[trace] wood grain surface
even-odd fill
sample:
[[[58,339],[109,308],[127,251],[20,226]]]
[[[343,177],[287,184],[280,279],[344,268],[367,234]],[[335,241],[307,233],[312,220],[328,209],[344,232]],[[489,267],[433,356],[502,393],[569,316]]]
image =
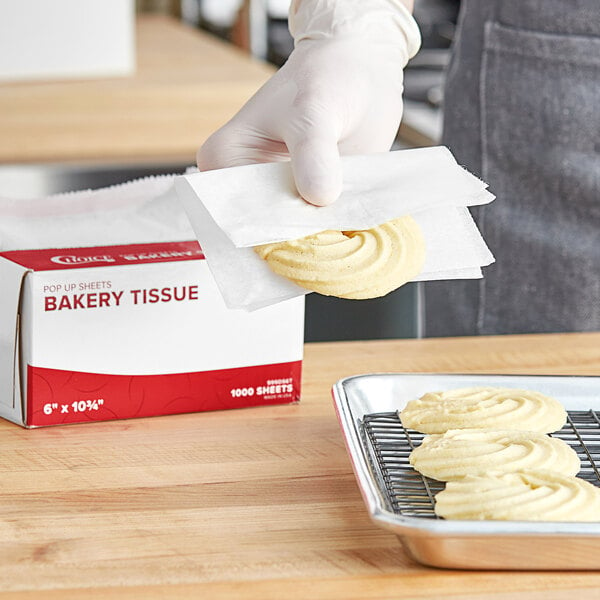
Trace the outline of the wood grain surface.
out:
[[[355,482],[330,398],[330,387],[340,377],[367,372],[460,372],[578,374],[600,375],[600,333],[308,344],[305,357],[302,401],[296,406],[268,407],[28,430],[0,421],[0,599],[144,598],[360,599],[401,598],[530,599],[600,598],[600,572],[492,572],[446,571],[420,566],[407,557],[395,536],[371,524]]]
[[[0,163],[60,162],[65,161],[104,161],[180,160],[193,165],[196,150],[209,135],[233,116],[274,71],[273,67],[253,59],[242,51],[209,35],[183,25],[167,17],[155,15],[141,15],[136,29],[137,69],[134,76],[121,78],[0,84]]]

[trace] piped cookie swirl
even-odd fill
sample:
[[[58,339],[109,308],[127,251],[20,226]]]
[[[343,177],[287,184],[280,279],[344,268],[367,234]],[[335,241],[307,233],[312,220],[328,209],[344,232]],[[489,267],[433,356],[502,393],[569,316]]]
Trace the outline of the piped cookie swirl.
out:
[[[409,458],[411,465],[423,475],[441,481],[453,481],[469,475],[483,476],[490,472],[505,473],[533,469],[548,469],[564,475],[573,476],[580,471],[580,461],[575,451],[563,440],[550,437],[543,433],[508,430],[494,430],[465,429],[461,430],[450,430],[442,435],[436,434],[426,436],[421,445],[412,451]]]
[[[546,470],[531,470],[486,477],[468,476],[460,480],[448,482],[445,489],[436,495],[435,511],[437,515],[447,519],[478,520],[510,520],[557,521],[600,521],[600,489],[586,481],[575,477],[565,476]]]
[[[358,231],[339,231],[329,230],[295,240],[257,246],[255,250],[269,265],[274,272],[287,278],[304,288],[326,295],[350,299],[365,299],[383,296],[414,278],[421,270],[425,256],[425,243],[419,227],[412,217],[404,216],[368,230]]]
[[[405,427],[424,433],[443,433],[451,429],[505,429],[549,433],[561,429],[566,420],[566,412],[561,404],[555,399],[538,392],[511,388],[481,387],[471,387],[428,393],[417,399],[409,401],[405,408],[399,412],[400,419]]]

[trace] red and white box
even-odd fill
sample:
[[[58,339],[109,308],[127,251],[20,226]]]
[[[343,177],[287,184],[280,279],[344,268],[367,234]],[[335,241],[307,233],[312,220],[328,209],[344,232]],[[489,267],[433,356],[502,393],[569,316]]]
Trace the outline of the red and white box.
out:
[[[118,419],[297,402],[300,396],[304,314],[303,296],[251,312],[226,308],[197,242],[180,242],[66,249],[23,250],[0,252],[0,416],[26,427]]]

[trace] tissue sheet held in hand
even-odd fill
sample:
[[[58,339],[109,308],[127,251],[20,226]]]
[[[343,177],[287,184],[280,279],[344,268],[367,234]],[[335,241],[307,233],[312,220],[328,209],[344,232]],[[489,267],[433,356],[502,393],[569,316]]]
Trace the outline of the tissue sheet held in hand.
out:
[[[421,229],[428,251],[421,272],[412,280],[426,280],[481,277],[481,268],[494,260],[470,215],[467,206],[486,204],[494,199],[484,183],[458,165],[449,150],[442,147],[398,151],[365,156],[342,157],[344,188],[338,201],[326,207],[316,207],[305,202],[295,189],[290,162],[250,165],[187,175],[176,179],[176,188],[217,283],[228,307],[251,310],[306,293],[305,289],[274,273],[254,251],[252,246],[300,238],[326,230],[354,231],[366,230],[404,215],[412,216]]]
[[[255,248],[258,255],[265,259],[274,272],[287,278],[304,288],[326,295],[349,299],[366,299],[380,297],[396,289],[417,275],[421,268],[425,257],[425,243],[419,227],[411,216],[405,216],[368,230],[346,232],[329,230],[296,240],[263,245]]]

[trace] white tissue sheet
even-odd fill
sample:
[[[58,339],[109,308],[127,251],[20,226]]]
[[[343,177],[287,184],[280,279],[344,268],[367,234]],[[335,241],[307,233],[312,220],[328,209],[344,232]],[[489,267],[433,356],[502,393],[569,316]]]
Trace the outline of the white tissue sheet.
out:
[[[98,190],[86,190],[32,199],[13,199],[0,197],[0,251],[28,249],[78,247],[186,241],[195,239],[195,235],[174,189],[174,175],[150,177]]]
[[[481,268],[494,260],[466,207],[488,203],[494,199],[483,182],[459,166],[447,147],[406,150],[366,156],[349,156],[342,159],[344,178],[343,192],[337,202],[327,207],[314,207],[300,198],[295,188],[289,162],[252,165],[193,174],[176,178],[175,185],[214,277],[228,307],[252,310],[306,293],[305,289],[272,272],[266,263],[253,251],[252,246],[306,236],[327,229],[352,230],[367,229],[406,214],[412,215],[421,227],[426,241],[427,253],[425,264],[416,280],[425,280],[482,277]]]
[[[185,179],[216,222],[237,247],[253,246],[265,243],[298,238],[327,229],[353,230],[370,228],[405,214],[413,214],[429,208],[486,204],[494,198],[486,189],[487,185],[459,166],[448,149],[443,146],[399,151],[365,156],[349,156],[342,159],[344,184],[342,194],[338,201],[328,207],[316,207],[308,204],[300,198],[294,184],[289,162],[243,166],[187,175]],[[189,202],[184,203],[189,213]]]

